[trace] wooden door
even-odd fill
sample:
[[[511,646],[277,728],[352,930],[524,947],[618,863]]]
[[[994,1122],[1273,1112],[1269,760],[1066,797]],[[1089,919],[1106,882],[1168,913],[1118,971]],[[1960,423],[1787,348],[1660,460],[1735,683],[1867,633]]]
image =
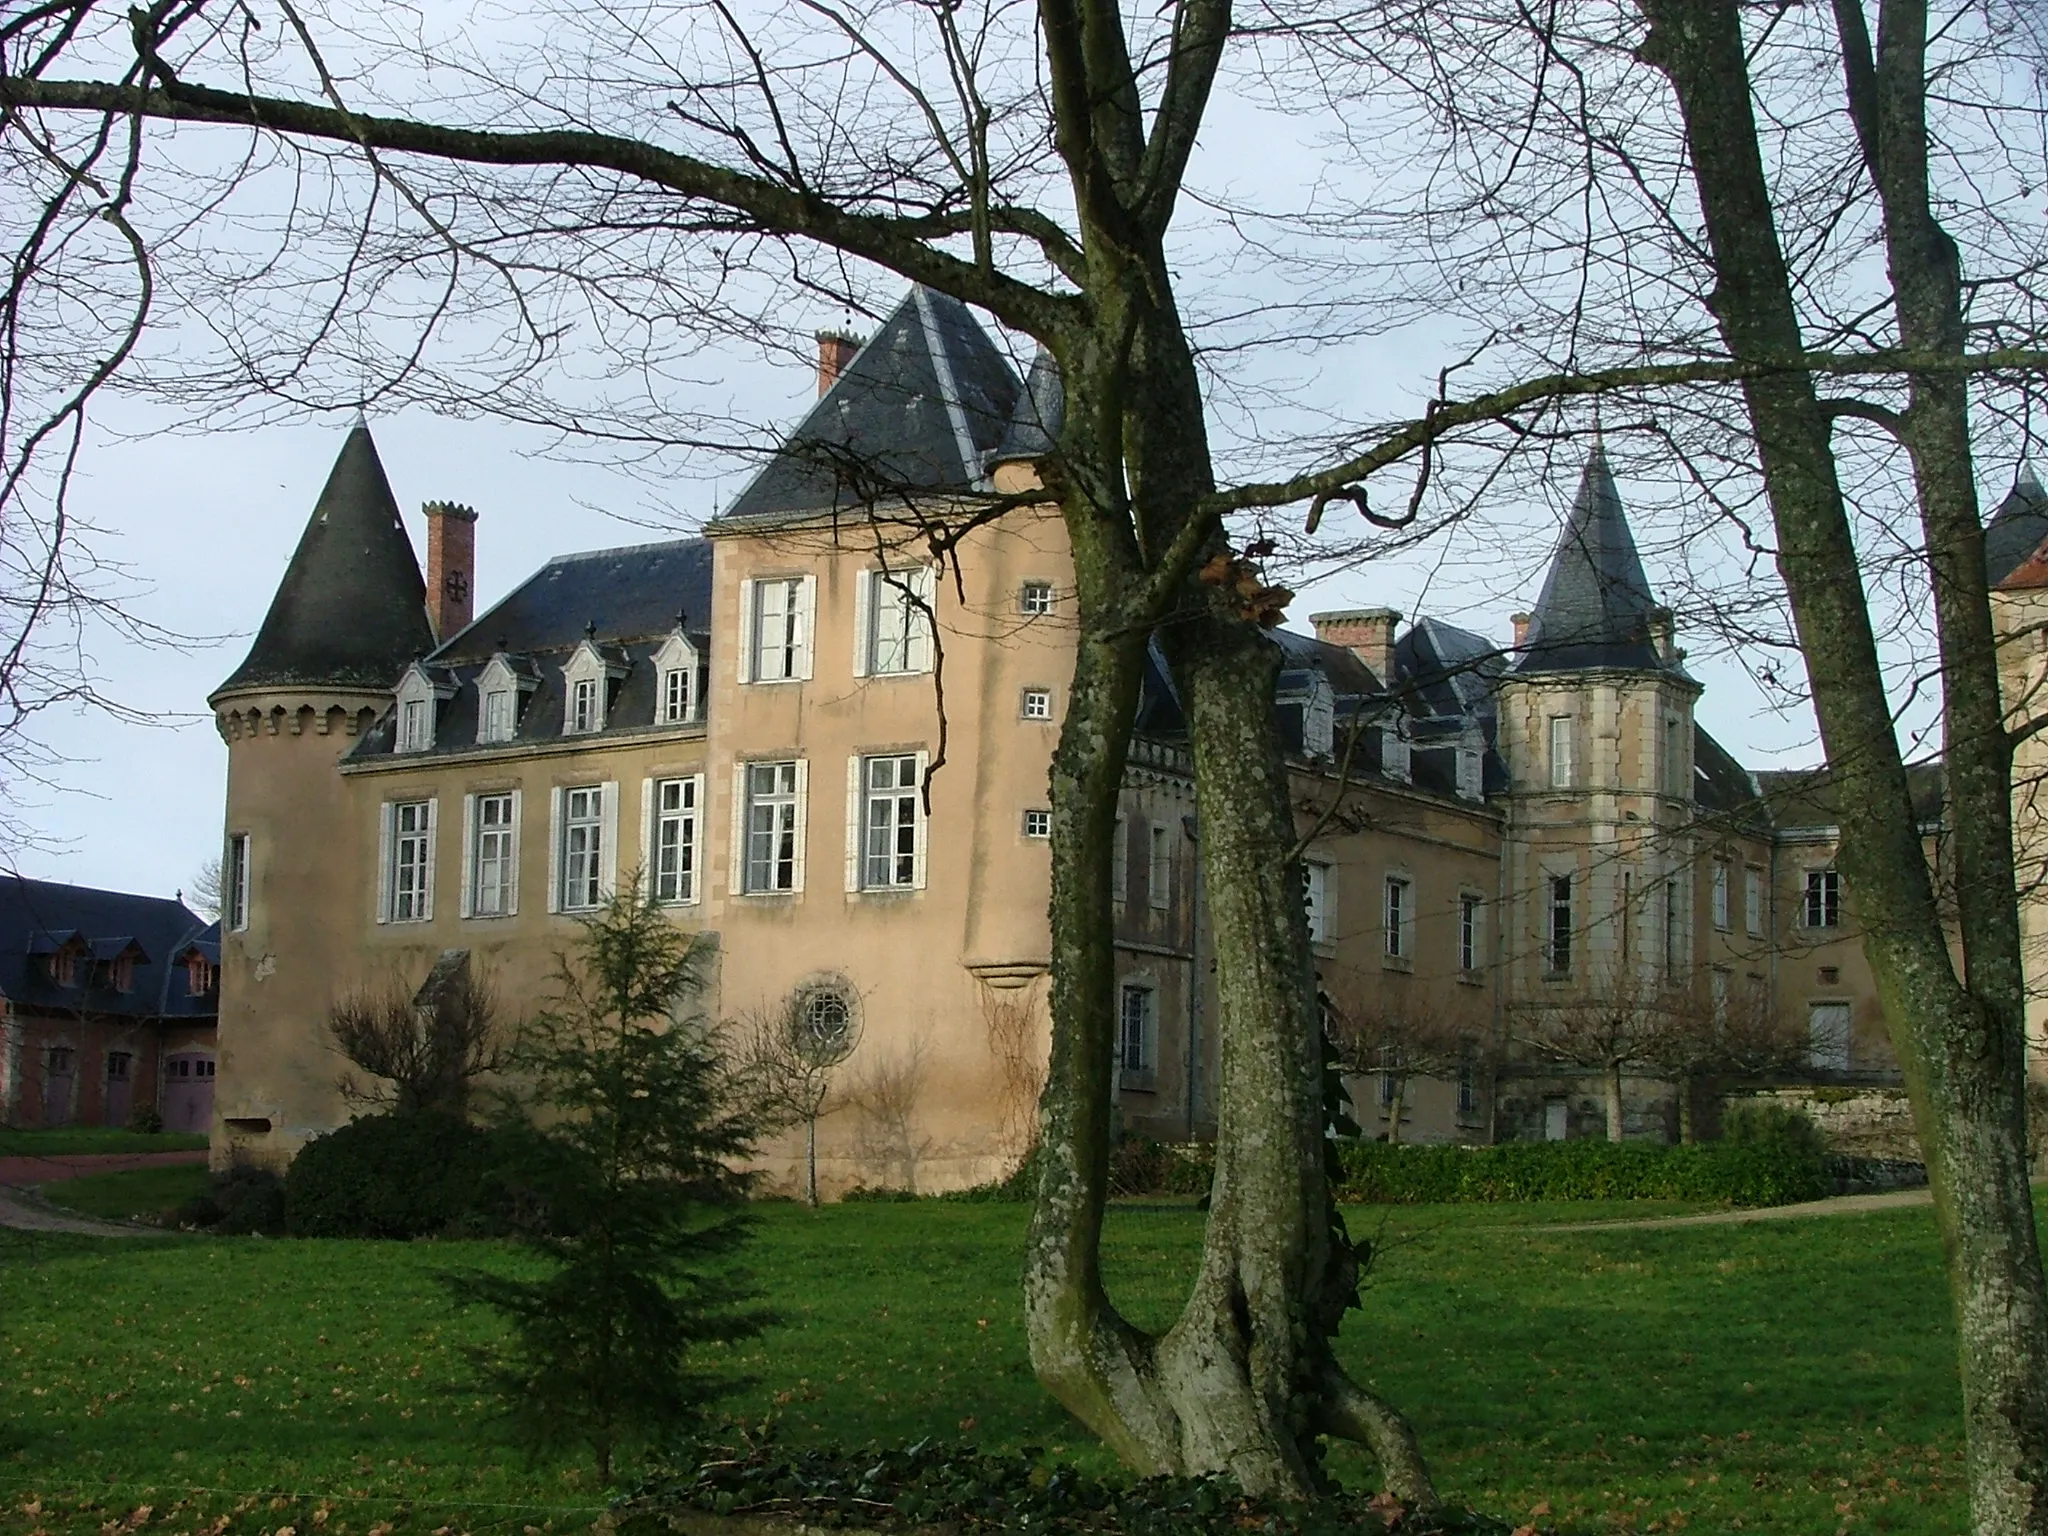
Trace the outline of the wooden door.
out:
[[[75,1053],[72,1047],[53,1046],[46,1050],[43,1091],[42,1124],[46,1127],[60,1127],[70,1124],[74,1099]]]
[[[128,1126],[132,1112],[133,1072],[133,1054],[125,1051],[108,1051],[105,1060],[105,1091],[103,1097],[103,1125],[119,1128]]]
[[[166,1059],[165,1077],[159,1110],[167,1131],[206,1134],[210,1129],[216,1059],[209,1053],[183,1053]]]

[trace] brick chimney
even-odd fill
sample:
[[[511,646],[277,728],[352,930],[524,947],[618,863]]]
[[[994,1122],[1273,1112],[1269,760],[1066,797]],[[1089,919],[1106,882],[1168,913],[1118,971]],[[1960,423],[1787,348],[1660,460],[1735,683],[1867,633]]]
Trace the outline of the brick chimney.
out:
[[[426,592],[427,607],[437,642],[444,641],[470,623],[473,617],[474,591],[474,547],[476,510],[453,502],[429,502],[423,508],[428,534]]]
[[[818,393],[821,398],[829,391],[862,345],[860,338],[845,330],[821,330],[815,334],[818,350]]]
[[[1395,629],[1402,615],[1397,611],[1389,608],[1370,608],[1319,613],[1311,615],[1317,638],[1323,642],[1348,648],[1369,668],[1385,687],[1393,685]]]
[[[1523,651],[1527,645],[1529,628],[1532,622],[1532,614],[1524,612],[1512,614],[1510,620],[1513,636],[1512,647],[1517,652]]]

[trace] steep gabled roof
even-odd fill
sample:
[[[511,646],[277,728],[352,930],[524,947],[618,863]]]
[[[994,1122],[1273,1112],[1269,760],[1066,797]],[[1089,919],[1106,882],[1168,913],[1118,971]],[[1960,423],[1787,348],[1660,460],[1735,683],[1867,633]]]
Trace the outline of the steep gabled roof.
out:
[[[601,645],[667,636],[682,614],[686,628],[696,632],[707,628],[711,612],[712,551],[708,539],[693,538],[557,556],[431,655],[436,664],[450,665],[485,662],[500,648],[515,654],[571,648],[580,643],[591,625]]]
[[[1660,658],[1650,636],[1651,619],[1658,614],[1603,447],[1596,446],[1585,467],[1569,519],[1552,558],[1515,672],[1530,673],[1612,667],[1666,670],[1671,665]]]
[[[2048,539],[2048,495],[2030,464],[2022,464],[2012,488],[1986,525],[1984,536],[1987,584],[1992,587],[2020,584],[2013,580],[2032,564],[2032,558]]]
[[[434,643],[425,608],[424,581],[367,425],[359,422],[347,436],[246,659],[217,691],[263,686],[388,688],[408,662],[430,650]]]
[[[742,523],[888,504],[911,492],[967,491],[982,483],[986,458],[1006,433],[1020,388],[1015,373],[964,304],[919,285],[909,294],[715,524]]]
[[[1050,353],[1041,347],[1036,353],[1000,443],[990,460],[991,464],[1039,458],[1052,451],[1062,430],[1064,417],[1064,382]]]
[[[208,1020],[218,1011],[216,994],[190,995],[181,958],[191,947],[211,941],[217,958],[218,925],[208,925],[180,901],[0,875],[0,995],[15,1005],[41,1009],[123,1016]],[[120,992],[108,985],[97,966],[79,965],[79,985],[65,987],[52,982],[42,959],[69,940],[84,955],[105,963],[127,952],[134,960],[131,988]]]
[[[1496,685],[1507,664],[1498,647],[1482,636],[1429,616],[1421,617],[1399,638],[1395,647],[1396,670],[1401,683],[1421,713],[1450,719],[1467,715],[1489,720],[1496,714]]]

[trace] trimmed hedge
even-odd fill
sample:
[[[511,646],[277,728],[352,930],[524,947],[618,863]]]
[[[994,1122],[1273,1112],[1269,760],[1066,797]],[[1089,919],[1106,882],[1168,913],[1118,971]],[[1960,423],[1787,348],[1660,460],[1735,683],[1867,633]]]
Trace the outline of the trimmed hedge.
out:
[[[293,1236],[401,1239],[445,1235],[499,1235],[509,1228],[509,1199],[499,1173],[507,1151],[499,1134],[437,1112],[362,1117],[308,1143],[291,1163],[285,1180],[284,1213],[286,1228]]]
[[[1397,1204],[1653,1199],[1700,1201],[1738,1206],[1767,1206],[1821,1198],[1832,1191],[1824,1157],[1780,1143],[1668,1146],[1651,1143],[1573,1140],[1560,1142],[1520,1142],[1478,1147],[1348,1142],[1337,1147],[1343,1177],[1337,1195],[1346,1203]]]

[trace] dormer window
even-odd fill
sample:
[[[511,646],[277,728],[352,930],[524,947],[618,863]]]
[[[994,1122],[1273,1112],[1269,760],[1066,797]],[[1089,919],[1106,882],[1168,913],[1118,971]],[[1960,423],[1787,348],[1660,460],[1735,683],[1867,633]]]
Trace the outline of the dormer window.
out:
[[[609,659],[599,648],[593,638],[585,638],[564,667],[565,692],[563,732],[568,735],[592,734],[603,731],[607,725],[611,683],[626,672],[624,666]]]
[[[1410,745],[1399,723],[1392,723],[1381,726],[1382,768],[1387,777],[1403,782],[1410,782],[1412,775]]]
[[[1476,800],[1483,798],[1483,760],[1481,751],[1477,748],[1460,746],[1456,753],[1456,793],[1461,799]]]
[[[479,739],[488,742],[502,742],[512,738],[514,692],[509,688],[488,689],[483,695],[483,704]]]
[[[213,982],[213,966],[207,957],[195,951],[186,959],[188,996],[203,997],[212,990]]]
[[[1318,673],[1313,676],[1303,707],[1302,723],[1304,752],[1313,757],[1331,757],[1335,746],[1335,696],[1328,679]]]
[[[494,655],[477,677],[479,699],[477,741],[481,743],[511,742],[516,736],[524,697],[538,685],[530,667],[516,664],[501,650]]]
[[[398,753],[424,752],[432,749],[436,740],[438,703],[453,695],[453,686],[438,681],[417,663],[409,669],[396,690],[397,726],[394,749]]]
[[[68,948],[64,948],[47,955],[47,968],[50,980],[57,986],[68,988],[77,985],[77,957],[74,951]]]
[[[132,991],[134,983],[134,960],[132,955],[124,953],[115,957],[109,964],[109,981],[114,991],[125,993]]]
[[[657,684],[655,711],[657,725],[679,725],[697,720],[700,706],[699,656],[696,648],[679,628],[670,634],[654,655]]]

